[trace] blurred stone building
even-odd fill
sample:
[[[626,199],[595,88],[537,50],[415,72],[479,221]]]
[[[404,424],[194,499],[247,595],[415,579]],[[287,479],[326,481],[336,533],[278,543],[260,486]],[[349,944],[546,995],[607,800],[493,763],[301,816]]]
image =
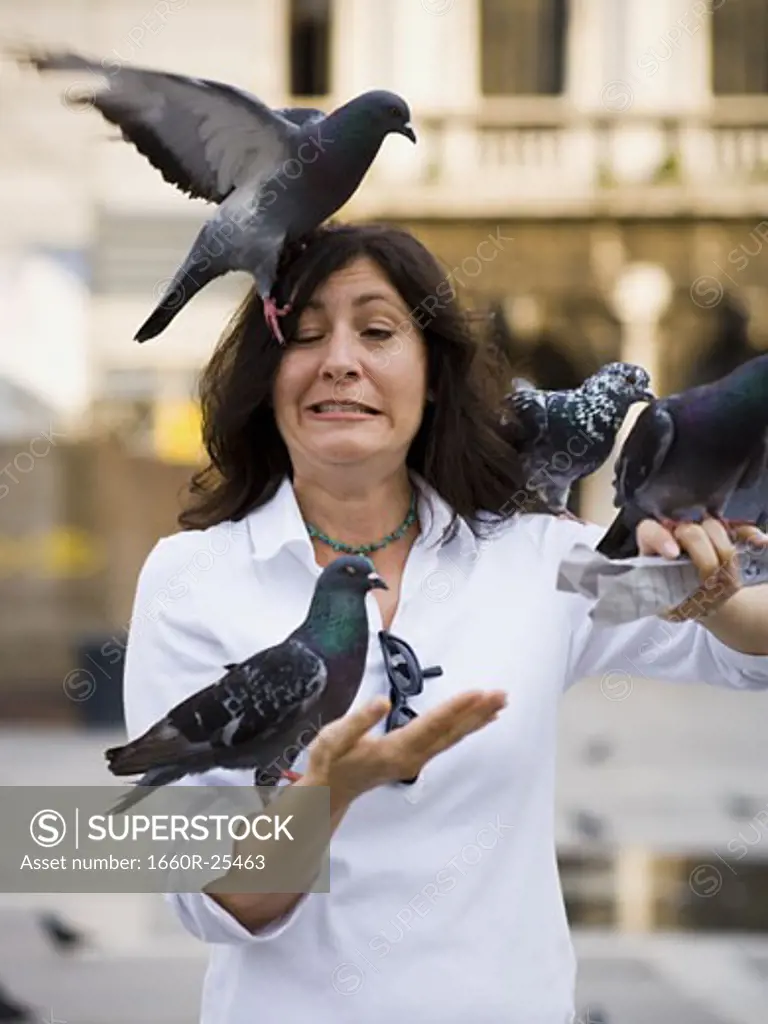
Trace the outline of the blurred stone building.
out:
[[[219,0],[0,0],[0,38],[10,43],[71,46],[108,64],[139,64],[230,81],[279,106],[295,102],[331,108],[366,88],[393,88],[408,98],[420,144],[391,136],[343,217],[394,221],[408,226],[441,256],[449,276],[477,307],[495,312],[493,336],[523,372],[545,386],[571,386],[608,359],[623,357],[645,363],[661,392],[710,378],[768,346],[768,294],[764,286],[768,232],[768,2],[762,0]],[[140,347],[131,341],[211,209],[178,193],[93,111],[77,112],[69,100],[99,84],[80,74],[38,76],[0,57],[0,332],[0,379],[45,409],[73,445],[110,435],[119,439],[123,456],[153,467],[152,487],[137,482],[145,515],[128,529],[134,553],[102,578],[100,605],[109,621],[125,616],[139,562],[157,532],[171,531],[179,481],[199,454],[193,392],[197,373],[249,282],[242,274],[217,281],[192,301],[162,336]],[[581,513],[604,522],[611,516],[610,467],[585,484],[578,496]],[[2,420],[7,444],[22,452],[29,410],[19,412],[17,430]],[[9,518],[0,502],[0,532],[15,537]],[[92,488],[107,486],[93,469]]]

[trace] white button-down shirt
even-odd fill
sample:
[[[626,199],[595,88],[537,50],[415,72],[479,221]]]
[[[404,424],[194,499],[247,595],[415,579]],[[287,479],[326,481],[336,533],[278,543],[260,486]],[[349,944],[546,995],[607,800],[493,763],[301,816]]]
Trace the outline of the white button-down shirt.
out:
[[[429,680],[412,705],[420,712],[470,688],[505,689],[510,701],[497,720],[430,761],[414,786],[382,786],[356,799],[331,841],[331,892],[306,894],[283,920],[253,935],[204,893],[168,895],[186,929],[210,945],[201,1024],[513,1024],[568,1024],[572,1020],[575,965],[559,882],[554,839],[556,714],[561,693],[583,675],[700,681],[743,689],[768,688],[768,658],[735,653],[695,623],[670,624],[655,618],[617,627],[594,626],[586,599],[555,590],[558,563],[577,539],[595,544],[603,530],[543,515],[522,515],[489,540],[477,542],[464,521],[448,544],[438,544],[451,510],[419,477],[421,533],[408,556],[392,631],[410,642],[423,666],[441,664],[444,675]],[[290,483],[286,480],[273,499],[241,521],[164,537],[151,552],[140,574],[125,665],[125,709],[128,734],[134,738],[185,697],[220,678],[224,666],[280,641],[304,619],[319,570]],[[377,635],[382,623],[376,600],[368,595],[370,642],[365,674],[354,706],[389,692]],[[251,785],[251,771],[216,771],[195,778],[202,785]]]

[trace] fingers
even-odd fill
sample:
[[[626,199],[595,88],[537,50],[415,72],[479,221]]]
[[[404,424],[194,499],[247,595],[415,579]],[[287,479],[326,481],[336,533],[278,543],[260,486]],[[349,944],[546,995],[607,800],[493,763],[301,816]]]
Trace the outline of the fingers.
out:
[[[483,727],[494,719],[507,702],[506,694],[502,691],[474,692],[462,694],[427,712],[403,728],[389,735],[386,739],[398,756],[410,757],[417,756],[425,760],[454,744],[464,736]]]
[[[659,555],[670,558],[677,558],[681,551],[688,555],[699,571],[702,580],[707,579],[725,565],[731,565],[735,552],[733,543],[723,523],[716,519],[707,517],[700,523],[681,523],[676,526],[673,534],[660,523],[651,519],[642,520],[637,529],[636,536],[639,552],[644,555]],[[745,527],[754,532],[757,528]]]
[[[637,526],[636,537],[639,553],[643,555],[660,555],[673,559],[678,557],[680,553],[680,548],[674,536],[660,523],[652,519],[645,519]]]
[[[428,758],[452,746],[460,740],[470,734],[479,730],[497,718],[499,712],[506,702],[505,698],[500,704],[494,701],[486,700],[480,702],[459,719],[454,721],[443,733],[435,737],[432,743],[425,752]]]
[[[325,755],[334,760],[349,752],[369,730],[387,714],[390,708],[390,702],[384,697],[378,697],[361,708],[347,714],[323,727],[314,742],[321,741],[320,745]]]
[[[673,621],[681,621],[687,619],[701,619],[714,613],[739,590],[741,583],[734,544],[724,523],[708,516],[699,524],[680,524],[674,531],[682,547],[698,570],[702,585],[667,616]]]
[[[677,526],[675,533],[680,545],[689,556],[696,567],[702,580],[707,580],[723,566],[730,564],[734,554],[733,544],[723,524],[715,519],[707,518],[700,524],[688,523]]]
[[[764,533],[759,527],[752,525],[745,524],[734,528],[733,533],[736,540],[757,547],[764,547],[768,546],[768,533]]]

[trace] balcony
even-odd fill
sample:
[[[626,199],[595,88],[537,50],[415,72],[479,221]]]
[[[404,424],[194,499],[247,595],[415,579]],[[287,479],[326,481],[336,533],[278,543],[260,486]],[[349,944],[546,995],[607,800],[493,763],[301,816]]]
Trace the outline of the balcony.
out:
[[[420,145],[410,152],[388,141],[370,175],[370,182],[353,198],[349,212],[357,216],[461,217],[570,216],[762,216],[768,203],[768,98],[714,100],[707,112],[686,114],[628,111],[578,112],[555,98],[485,104],[479,112],[463,114],[427,114],[414,117]],[[618,93],[604,99],[616,109],[632,98]]]

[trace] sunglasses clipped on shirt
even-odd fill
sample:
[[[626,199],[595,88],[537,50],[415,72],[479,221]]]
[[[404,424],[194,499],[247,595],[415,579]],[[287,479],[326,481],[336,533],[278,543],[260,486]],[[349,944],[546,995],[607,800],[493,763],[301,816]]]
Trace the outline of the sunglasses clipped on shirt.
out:
[[[383,629],[378,634],[390,688],[389,698],[391,707],[386,720],[385,729],[387,733],[404,726],[417,717],[417,713],[408,703],[408,699],[417,696],[422,692],[425,679],[443,675],[443,670],[439,665],[422,669],[414,651],[406,641]],[[419,774],[410,779],[400,781],[404,784],[410,785],[416,782]]]

